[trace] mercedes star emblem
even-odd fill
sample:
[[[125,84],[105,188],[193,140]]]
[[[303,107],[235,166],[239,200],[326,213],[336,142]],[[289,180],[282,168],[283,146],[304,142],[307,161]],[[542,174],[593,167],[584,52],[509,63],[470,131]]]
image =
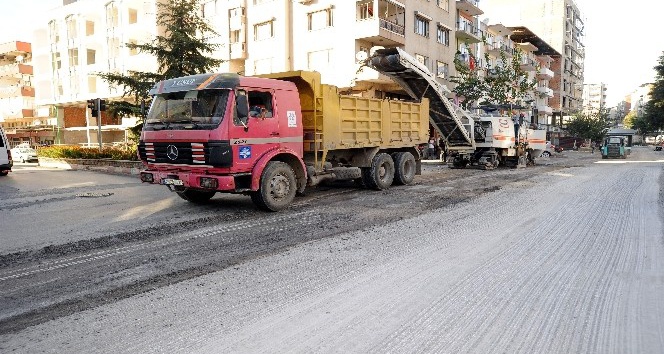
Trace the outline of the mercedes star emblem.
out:
[[[169,145],[167,148],[166,154],[169,159],[172,160],[176,160],[178,157],[178,148],[173,145]]]

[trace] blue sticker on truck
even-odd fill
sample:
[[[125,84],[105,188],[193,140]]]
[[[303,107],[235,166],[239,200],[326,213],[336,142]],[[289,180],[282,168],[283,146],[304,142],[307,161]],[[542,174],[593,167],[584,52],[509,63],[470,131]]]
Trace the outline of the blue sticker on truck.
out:
[[[239,158],[242,159],[246,159],[251,158],[251,146],[240,146],[239,149]]]

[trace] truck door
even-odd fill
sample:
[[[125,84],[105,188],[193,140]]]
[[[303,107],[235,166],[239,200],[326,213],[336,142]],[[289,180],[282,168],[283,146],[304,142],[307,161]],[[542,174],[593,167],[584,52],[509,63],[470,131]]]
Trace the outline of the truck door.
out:
[[[239,119],[236,110],[234,113],[234,119],[230,121],[229,136],[233,157],[235,172],[247,172],[251,171],[256,161],[267,152],[278,147],[280,143],[280,139],[279,122],[275,115],[274,93],[269,90],[245,88],[236,90],[236,95],[247,95],[249,116],[245,119]]]

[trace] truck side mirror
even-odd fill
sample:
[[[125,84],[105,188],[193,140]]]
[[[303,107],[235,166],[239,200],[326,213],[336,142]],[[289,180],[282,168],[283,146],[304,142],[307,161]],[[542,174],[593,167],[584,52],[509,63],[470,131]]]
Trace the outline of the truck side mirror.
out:
[[[244,132],[248,131],[248,116],[249,114],[248,99],[245,92],[241,94],[236,94],[236,109],[237,119],[244,128]]]
[[[246,120],[248,116],[249,112],[248,104],[248,100],[246,95],[237,95],[236,98],[236,107],[238,118],[238,119],[242,120]]]

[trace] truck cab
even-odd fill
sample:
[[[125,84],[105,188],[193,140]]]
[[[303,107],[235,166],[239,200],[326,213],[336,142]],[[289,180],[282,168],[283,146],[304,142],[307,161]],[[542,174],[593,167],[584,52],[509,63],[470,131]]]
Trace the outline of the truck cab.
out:
[[[259,189],[261,173],[271,161],[285,161],[292,171],[285,172],[288,176],[276,176],[269,195],[271,199],[262,203],[273,203],[275,208],[283,201],[289,201],[298,189],[303,189],[306,182],[305,170],[301,160],[303,152],[301,115],[299,97],[295,85],[291,82],[261,78],[241,77],[236,74],[203,74],[162,81],[150,91],[153,101],[144,125],[138,149],[139,156],[147,168],[141,174],[141,181],[167,186],[185,200],[200,202],[208,200],[218,191],[237,193],[251,192]]]
[[[615,158],[620,158],[625,159],[626,155],[625,138],[618,136],[605,137],[603,145],[601,149],[602,159]]]

